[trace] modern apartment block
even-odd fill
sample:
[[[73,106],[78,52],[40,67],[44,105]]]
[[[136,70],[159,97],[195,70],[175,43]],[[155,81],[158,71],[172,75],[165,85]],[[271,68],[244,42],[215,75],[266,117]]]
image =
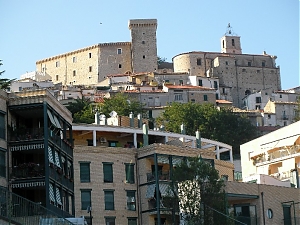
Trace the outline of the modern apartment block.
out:
[[[36,91],[27,91],[15,93],[1,93],[1,145],[0,152],[1,172],[0,185],[13,193],[18,195],[32,202],[32,204],[38,204],[63,217],[71,217],[75,215],[74,191],[73,158],[72,117],[70,112],[63,106],[46,90],[40,90]],[[20,210],[26,206],[19,204]]]

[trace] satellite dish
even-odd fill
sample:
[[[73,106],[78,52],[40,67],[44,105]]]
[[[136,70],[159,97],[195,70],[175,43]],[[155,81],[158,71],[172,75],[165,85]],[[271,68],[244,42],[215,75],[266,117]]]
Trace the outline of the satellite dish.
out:
[[[111,117],[116,117],[117,116],[117,112],[113,111],[109,114]]]

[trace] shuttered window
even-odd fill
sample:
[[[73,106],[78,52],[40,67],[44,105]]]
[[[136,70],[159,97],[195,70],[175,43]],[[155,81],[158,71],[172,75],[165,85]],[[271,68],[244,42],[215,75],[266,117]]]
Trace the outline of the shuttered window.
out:
[[[81,190],[81,210],[87,210],[88,207],[91,206],[91,190]]]
[[[113,170],[112,165],[114,164],[110,163],[103,163],[103,172],[104,182],[107,183],[112,183],[113,181]]]
[[[104,191],[105,199],[105,210],[114,210],[114,190],[106,190]]]
[[[126,183],[131,183],[131,184],[135,183],[134,174],[134,164],[125,164],[126,181]]]
[[[80,179],[81,183],[86,183],[90,182],[90,162],[81,162],[80,165]]]

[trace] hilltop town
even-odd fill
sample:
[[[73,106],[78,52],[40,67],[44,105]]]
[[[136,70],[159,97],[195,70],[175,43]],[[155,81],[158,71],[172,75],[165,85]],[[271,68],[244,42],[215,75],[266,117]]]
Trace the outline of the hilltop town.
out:
[[[171,224],[185,225],[190,215],[174,198],[178,191],[169,192],[174,185],[173,172],[190,157],[198,157],[216,170],[219,176],[217,182],[224,182],[221,204],[225,206],[222,212],[211,207],[209,202],[199,202],[199,215],[206,215],[209,221],[219,218],[218,224],[296,224],[300,217],[299,205],[300,139],[300,121],[296,122],[296,113],[299,107],[300,86],[282,91],[280,69],[276,64],[277,56],[266,54],[242,54],[241,36],[235,35],[230,24],[220,41],[220,52],[195,51],[180,53],[174,56],[171,62],[166,62],[157,55],[157,19],[135,19],[128,22],[131,38],[130,42],[101,43],[36,61],[36,71],[21,75],[20,79],[12,82],[8,89],[0,91],[0,224],[28,225],[70,224],[90,225],[94,224],[163,225]],[[234,113],[246,115],[254,126],[261,131],[261,136],[240,146],[240,158],[234,158],[230,144],[203,137],[197,129],[194,135],[187,135],[183,125],[180,133],[165,131],[163,127],[149,127],[149,120],[157,117],[172,102],[183,103],[210,103],[217,107],[230,107]],[[95,111],[94,123],[74,123],[72,113],[65,107],[78,99],[86,98],[95,103],[100,103],[118,93],[131,97],[142,103],[146,112],[145,117],[131,115],[121,116],[113,110],[107,119]]]

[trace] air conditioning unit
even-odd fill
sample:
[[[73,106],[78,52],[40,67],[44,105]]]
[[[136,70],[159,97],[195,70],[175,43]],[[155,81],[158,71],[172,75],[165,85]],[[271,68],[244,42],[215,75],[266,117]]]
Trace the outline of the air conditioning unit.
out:
[[[107,141],[105,137],[100,137],[100,142],[102,143],[106,143]]]

